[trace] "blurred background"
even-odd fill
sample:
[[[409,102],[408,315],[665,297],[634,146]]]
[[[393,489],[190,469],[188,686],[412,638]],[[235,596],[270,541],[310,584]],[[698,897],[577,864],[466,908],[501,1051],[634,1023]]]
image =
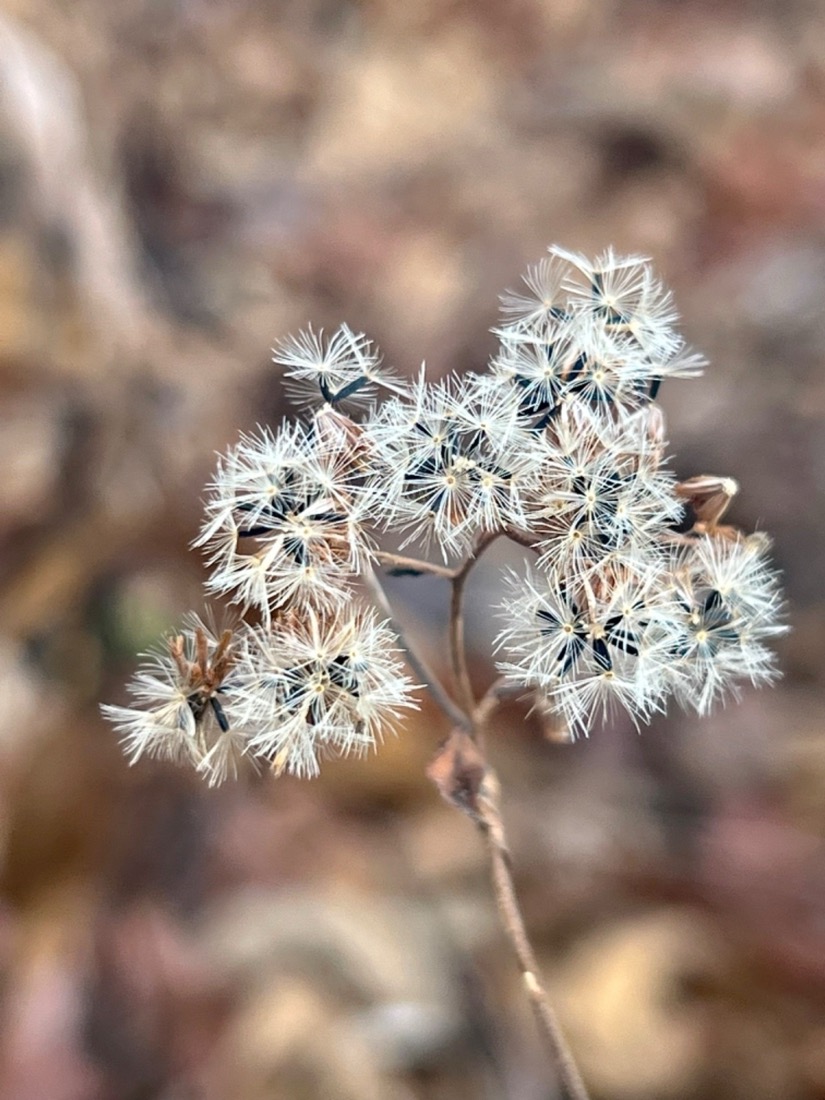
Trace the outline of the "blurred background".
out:
[[[127,766],[97,704],[121,701],[138,653],[201,603],[202,563],[189,549],[216,449],[285,411],[269,356],[273,340],[308,323],[365,329],[400,372],[481,369],[493,350],[498,294],[553,242],[594,254],[608,246],[649,255],[675,292],[689,340],[712,360],[703,380],[671,382],[663,393],[678,474],[730,474],[742,483],[733,520],[770,531],[786,578],[793,632],[781,643],[784,682],[704,721],[673,714],[640,734],[621,724],[574,745],[554,743],[516,707],[505,709],[491,753],[502,778],[518,888],[556,1002],[595,1100],[811,1100],[825,1096],[825,739],[823,733],[825,430],[825,12],[818,0],[475,0],[2,0],[0,23],[0,1092],[4,1100],[548,1100],[548,1072],[492,909],[482,849],[470,823],[442,803],[423,773],[447,726],[428,708],[374,759],[330,763],[316,783],[248,777],[214,792],[169,765]],[[436,663],[442,660],[443,590],[424,578],[393,581],[392,598]],[[471,589],[475,678],[490,681],[488,606],[504,551],[494,548]]]

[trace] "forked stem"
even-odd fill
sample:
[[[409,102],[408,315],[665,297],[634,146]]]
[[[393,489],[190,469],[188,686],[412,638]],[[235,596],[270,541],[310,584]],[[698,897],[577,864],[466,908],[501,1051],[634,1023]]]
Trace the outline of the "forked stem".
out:
[[[473,714],[476,705],[467,660],[465,640],[465,625],[463,605],[464,590],[470,573],[486,548],[498,537],[498,532],[483,535],[476,543],[464,564],[454,571],[451,578],[452,587],[449,632],[450,652],[452,671],[462,708],[469,714]],[[475,724],[469,732],[475,737]]]
[[[376,559],[382,564],[402,573],[417,574],[427,574],[451,580],[455,574],[455,570],[424,560],[384,551],[380,551],[375,554]]]
[[[363,572],[363,580],[373,598],[386,617],[390,627],[395,634],[406,654],[409,663],[423,687],[426,687],[434,701],[456,727],[468,731],[472,725],[471,717],[458,706],[443,686],[437,676],[423,657],[409,641],[394,614],[383,587],[371,568]]]
[[[497,537],[496,533],[481,538],[463,565],[452,571],[439,567],[419,569],[420,563],[394,555],[381,555],[381,561],[398,567],[449,577],[452,587],[449,632],[451,665],[461,704],[457,705],[405,637],[396,622],[384,590],[372,570],[365,574],[365,581],[406,650],[411,666],[442,709],[456,728],[429,771],[446,799],[474,819],[487,847],[492,886],[501,926],[515,956],[527,995],[554,1070],[568,1100],[589,1100],[587,1090],[545,991],[534,950],[529,938],[513,882],[506,836],[500,810],[500,787],[496,774],[484,757],[483,734],[498,704],[511,690],[504,681],[496,681],[476,704],[473,692],[465,649],[463,599],[466,582],[481,553]],[[512,540],[526,545],[519,536]]]

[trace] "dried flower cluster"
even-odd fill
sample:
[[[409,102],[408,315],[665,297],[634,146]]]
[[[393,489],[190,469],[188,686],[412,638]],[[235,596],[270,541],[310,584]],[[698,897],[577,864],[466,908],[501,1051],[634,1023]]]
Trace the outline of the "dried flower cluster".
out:
[[[280,344],[274,353],[290,395],[307,411],[303,419],[245,436],[220,461],[208,491],[205,525],[199,538],[211,569],[207,589],[236,603],[251,620],[219,635],[194,618],[138,674],[131,687],[135,707],[105,707],[133,760],[146,753],[190,760],[214,782],[233,770],[240,755],[269,762],[276,770],[314,776],[322,753],[370,749],[413,702],[391,627],[365,604],[357,583],[379,562],[378,537],[390,529],[425,547],[435,545],[445,561],[473,557],[492,537],[503,535],[528,548],[533,560],[522,572],[507,575],[497,650],[502,675],[580,735],[617,706],[643,722],[673,698],[702,714],[745,681],[764,684],[776,674],[768,641],[780,632],[781,598],[764,535],[747,536],[719,522],[737,486],[729,479],[702,476],[678,483],[667,465],[663,415],[655,399],[663,380],[699,374],[704,362],[688,350],[676,329],[672,298],[643,259],[606,253],[593,262],[556,248],[524,277],[525,291],[504,296],[498,350],[488,370],[431,384],[422,376],[408,384],[386,372],[373,344],[344,325],[330,337],[309,330]]]

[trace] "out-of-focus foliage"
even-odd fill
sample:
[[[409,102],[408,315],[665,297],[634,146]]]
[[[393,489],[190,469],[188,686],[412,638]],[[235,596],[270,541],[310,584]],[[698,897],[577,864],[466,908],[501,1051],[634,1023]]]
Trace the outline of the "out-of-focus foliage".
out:
[[[825,749],[820,658],[825,642],[821,549],[825,532],[825,18],[814,3],[525,1],[505,3],[151,0],[6,0],[0,19],[0,697],[0,958],[3,1005],[0,1094],[18,1100],[450,1098],[543,1096],[545,1072],[491,909],[481,850],[469,824],[440,804],[423,771],[445,729],[435,712],[412,716],[403,735],[370,760],[333,763],[315,784],[254,777],[214,792],[161,764],[128,768],[96,705],[119,701],[136,653],[200,602],[201,564],[190,550],[214,451],[283,413],[268,350],[287,331],[348,323],[375,338],[399,373],[481,368],[495,347],[496,295],[554,239],[578,250],[647,253],[676,293],[688,339],[712,360],[701,384],[662,389],[679,474],[726,473],[742,482],[732,521],[772,531],[787,581],[794,630],[782,644],[783,684],[703,721],[673,715],[640,735],[623,725],[575,746],[555,743],[515,705],[505,710],[490,753],[501,774],[524,908],[588,1081],[599,1098],[819,1098],[825,1093]],[[438,581],[398,579],[392,595],[439,660]],[[492,676],[484,568],[470,595],[479,685]]]

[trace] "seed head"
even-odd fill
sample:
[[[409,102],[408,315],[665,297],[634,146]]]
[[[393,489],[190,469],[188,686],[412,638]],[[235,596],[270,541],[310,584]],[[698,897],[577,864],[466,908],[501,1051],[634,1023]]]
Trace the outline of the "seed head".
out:
[[[227,629],[217,634],[192,613],[179,633],[168,638],[164,647],[144,656],[144,662],[127,689],[137,705],[130,707],[103,705],[101,709],[119,732],[126,753],[132,763],[146,755],[192,764],[208,778],[210,785],[221,782],[228,774],[235,774],[238,760],[244,749],[245,736],[227,687],[238,656],[238,638],[233,630]]]
[[[635,417],[618,422],[602,422],[585,410],[565,408],[546,435],[547,451],[538,488],[527,500],[528,528],[536,535],[540,567],[578,575],[613,564],[641,573],[655,566],[655,558],[660,552],[659,537],[680,517],[682,509],[675,492],[675,478],[660,467],[661,447],[651,439],[647,420]]]
[[[620,257],[611,248],[593,260],[555,247],[525,274],[523,289],[503,295],[498,349],[488,370],[428,384],[424,371],[411,385],[392,379],[371,341],[343,325],[329,336],[309,328],[279,343],[273,355],[296,402],[318,406],[304,420],[247,434],[220,459],[207,493],[205,522],[198,540],[210,568],[207,590],[228,596],[257,622],[219,635],[194,618],[139,670],[130,688],[134,707],[104,706],[133,760],[147,754],[190,760],[214,783],[235,769],[239,755],[266,761],[277,774],[316,775],[323,754],[370,750],[413,702],[389,625],[361,605],[354,585],[378,558],[374,532],[385,530],[439,549],[444,558],[467,555],[455,572],[395,557],[400,568],[413,575],[434,571],[462,581],[488,536],[508,535],[536,556],[525,574],[507,576],[498,644],[499,667],[511,685],[532,694],[537,709],[576,736],[619,709],[638,724],[663,708],[670,697],[704,715],[715,701],[737,693],[742,683],[765,684],[777,675],[769,642],[784,630],[782,601],[765,536],[746,536],[724,522],[737,483],[708,473],[676,483],[668,467],[665,416],[655,399],[664,380],[698,374],[704,361],[685,346],[670,293],[641,256]],[[456,708],[434,691],[452,717]]]
[[[774,655],[765,643],[788,629],[781,622],[783,607],[777,575],[767,559],[768,540],[759,535],[734,539],[705,535],[672,552],[670,571],[679,624],[669,675],[680,704],[706,715],[717,700],[737,695],[744,680],[756,685],[769,683],[777,677]]]
[[[251,753],[269,762],[276,773],[287,772],[300,776],[316,776],[322,755],[360,753],[375,747],[385,733],[393,731],[403,710],[413,706],[411,681],[405,676],[393,635],[373,612],[354,605],[336,615],[323,615],[312,609],[300,616],[289,612],[270,629],[251,630],[245,656],[239,667],[234,699],[249,732]]]
[[[498,668],[514,683],[537,690],[548,708],[561,716],[572,734],[587,733],[595,720],[604,720],[614,708],[624,709],[634,721],[647,718],[662,705],[670,687],[665,677],[667,658],[678,626],[672,600],[661,570],[654,569],[641,576],[613,570],[575,582],[556,581],[549,575],[530,568],[524,577],[510,573],[501,613],[507,625],[496,642],[503,657]]]
[[[366,504],[359,467],[348,449],[332,445],[313,428],[297,423],[283,426],[274,434],[263,428],[257,436],[245,435],[219,464],[206,504],[207,519],[197,544],[205,546],[212,572],[206,587],[213,592],[230,594],[245,607],[257,607],[267,619],[275,609],[290,605],[338,606],[348,598],[347,582],[371,551],[364,525]]]
[[[517,395],[496,385],[487,377],[472,375],[429,386],[422,374],[409,399],[394,399],[386,403],[365,431],[373,447],[375,473],[373,482],[386,524],[410,532],[408,540],[437,541],[445,558],[466,549],[478,533],[524,524],[523,497],[537,479],[544,452],[541,442],[522,424]]]

